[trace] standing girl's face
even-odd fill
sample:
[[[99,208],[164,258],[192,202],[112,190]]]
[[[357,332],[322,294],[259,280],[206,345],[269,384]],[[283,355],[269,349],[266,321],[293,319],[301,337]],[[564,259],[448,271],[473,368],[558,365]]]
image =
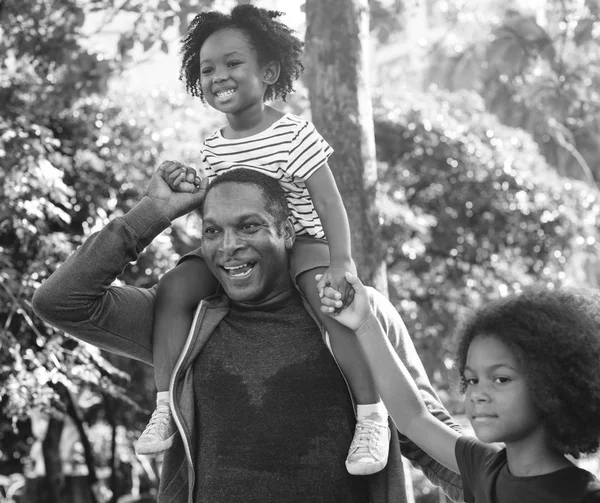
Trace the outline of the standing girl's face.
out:
[[[524,370],[521,363],[509,347],[494,335],[477,335],[471,343],[467,355],[464,377],[467,384],[465,406],[468,418],[478,438],[485,442],[493,442],[516,443],[525,441],[543,428],[539,411],[532,400],[531,391],[526,382]]]
[[[258,55],[245,33],[237,29],[222,29],[210,35],[200,49],[200,71],[202,91],[207,102],[210,106],[224,113],[235,114],[253,106],[262,106],[264,95],[269,79],[269,65],[260,65]]]

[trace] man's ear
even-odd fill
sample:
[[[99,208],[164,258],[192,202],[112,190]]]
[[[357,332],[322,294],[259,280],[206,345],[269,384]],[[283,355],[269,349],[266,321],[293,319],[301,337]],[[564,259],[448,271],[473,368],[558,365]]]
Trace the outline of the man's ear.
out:
[[[294,226],[290,218],[287,218],[284,223],[283,234],[286,249],[289,250],[293,247],[295,240],[296,235],[295,234]]]
[[[276,61],[271,61],[264,66],[264,73],[263,82],[268,85],[275,84],[279,78],[281,69],[280,63]]]

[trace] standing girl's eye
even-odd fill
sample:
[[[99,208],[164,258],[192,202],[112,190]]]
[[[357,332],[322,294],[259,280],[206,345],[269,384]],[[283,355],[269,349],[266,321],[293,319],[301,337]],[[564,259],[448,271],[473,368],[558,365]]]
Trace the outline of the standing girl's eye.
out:
[[[211,73],[212,72],[212,68],[208,67],[205,67],[201,69],[201,74],[203,75],[207,75]]]
[[[240,61],[231,61],[227,63],[227,66],[232,67],[238,66],[239,65],[243,63]]]
[[[499,376],[494,378],[494,382],[498,384],[506,384],[510,382],[511,380],[510,378],[502,376]]]

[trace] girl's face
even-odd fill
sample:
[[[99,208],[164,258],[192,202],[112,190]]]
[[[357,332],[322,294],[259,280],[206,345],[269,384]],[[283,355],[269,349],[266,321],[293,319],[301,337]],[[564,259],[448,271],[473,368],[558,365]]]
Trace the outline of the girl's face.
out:
[[[256,106],[262,107],[264,94],[270,77],[269,65],[259,65],[258,55],[243,32],[237,29],[222,29],[209,36],[200,49],[200,70],[202,91],[207,102],[210,106],[224,113],[235,114]]]
[[[478,438],[485,442],[519,443],[525,441],[541,431],[542,427],[540,414],[532,399],[531,393],[526,381],[523,366],[508,346],[492,335],[478,335],[472,341],[468,351],[464,375],[467,385],[465,407],[468,418]]]

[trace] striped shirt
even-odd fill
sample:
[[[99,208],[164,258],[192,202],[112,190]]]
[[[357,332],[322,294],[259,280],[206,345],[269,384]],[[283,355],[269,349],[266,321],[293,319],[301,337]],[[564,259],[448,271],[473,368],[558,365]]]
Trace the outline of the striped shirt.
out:
[[[306,234],[316,238],[325,238],[323,228],[305,183],[327,160],[334,151],[318,132],[313,124],[289,112],[264,131],[248,137],[239,139],[225,139],[219,129],[205,140],[202,149],[202,159],[209,181],[229,170],[239,168],[250,168],[277,179],[285,192],[295,230],[298,235]]]

